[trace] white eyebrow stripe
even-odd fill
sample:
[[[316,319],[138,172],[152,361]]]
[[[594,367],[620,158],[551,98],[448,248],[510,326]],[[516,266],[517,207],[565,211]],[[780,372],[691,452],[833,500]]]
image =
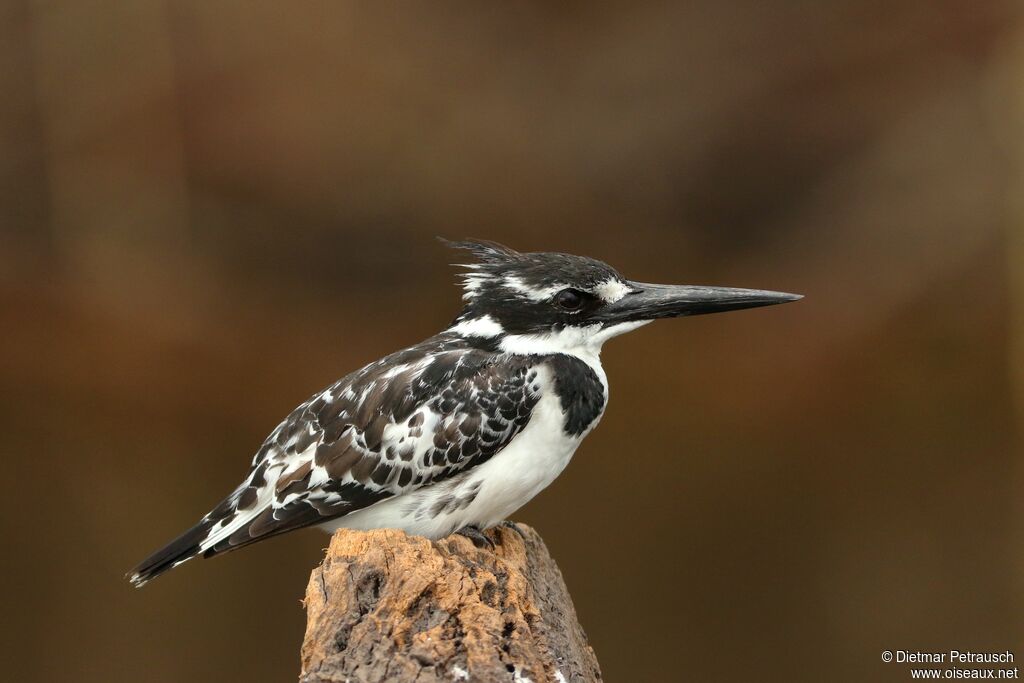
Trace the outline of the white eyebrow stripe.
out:
[[[533,288],[526,284],[517,276],[506,276],[503,281],[504,286],[509,289],[523,295],[527,298],[534,301],[542,301],[548,299],[558,292],[569,287],[569,285],[562,283],[556,283],[547,287],[537,289]]]

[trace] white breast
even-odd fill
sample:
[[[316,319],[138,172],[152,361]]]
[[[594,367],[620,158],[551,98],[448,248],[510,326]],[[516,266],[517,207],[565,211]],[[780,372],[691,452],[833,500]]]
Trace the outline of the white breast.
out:
[[[539,371],[542,393],[532,412],[529,423],[507,446],[485,463],[456,477],[380,503],[321,525],[325,530],[332,531],[338,528],[370,529],[375,528],[400,528],[409,533],[434,538],[443,537],[466,525],[489,527],[507,518],[552,482],[565,468],[579,444],[600,418],[583,434],[577,437],[566,435],[563,430],[564,416],[558,396],[554,392],[550,372],[542,366]],[[474,491],[472,502],[459,509],[439,514],[431,513],[431,509],[443,500],[465,496]]]

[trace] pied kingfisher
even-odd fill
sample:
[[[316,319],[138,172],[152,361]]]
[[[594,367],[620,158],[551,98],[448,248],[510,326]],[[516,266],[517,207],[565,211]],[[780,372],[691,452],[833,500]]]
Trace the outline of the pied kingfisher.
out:
[[[657,285],[630,281],[602,261],[560,253],[520,253],[491,241],[452,243],[476,257],[463,274],[465,308],[445,331],[364,367],[310,397],[277,426],[255,454],[247,479],[193,527],[139,564],[128,577],[137,586],[198,555],[209,557],[301,527],[318,526],[326,530],[396,528],[435,540],[458,531],[478,544],[491,542],[480,531],[501,522],[546,487],[563,471],[579,444],[600,420],[608,398],[608,384],[598,356],[605,341],[658,319],[770,305],[797,300],[801,296],[779,292],[714,287]]]

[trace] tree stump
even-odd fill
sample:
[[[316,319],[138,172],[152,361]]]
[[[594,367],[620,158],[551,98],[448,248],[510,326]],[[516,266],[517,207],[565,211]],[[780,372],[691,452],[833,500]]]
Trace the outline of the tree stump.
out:
[[[494,528],[487,533],[495,548],[476,548],[469,539],[457,535],[435,542],[394,530],[353,531],[340,530],[334,534],[322,565],[313,571],[306,593],[307,628],[302,649],[300,683],[450,682],[594,682],[602,679],[593,649],[589,646],[560,573],[538,534],[525,524]]]

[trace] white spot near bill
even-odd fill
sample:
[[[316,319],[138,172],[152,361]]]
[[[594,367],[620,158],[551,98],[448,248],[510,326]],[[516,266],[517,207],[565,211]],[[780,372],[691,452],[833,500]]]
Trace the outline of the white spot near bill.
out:
[[[620,300],[630,292],[630,288],[622,282],[616,279],[612,278],[601,283],[594,288],[593,293],[608,303],[614,303]]]

